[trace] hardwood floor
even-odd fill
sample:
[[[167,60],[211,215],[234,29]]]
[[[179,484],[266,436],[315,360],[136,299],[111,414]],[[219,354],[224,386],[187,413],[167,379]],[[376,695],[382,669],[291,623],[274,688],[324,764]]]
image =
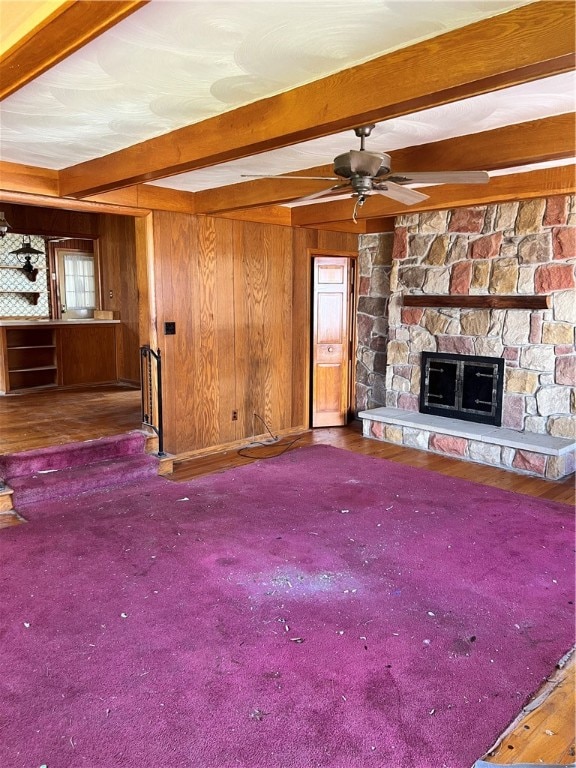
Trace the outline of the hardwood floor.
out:
[[[82,441],[125,432],[140,427],[140,392],[126,387],[107,386],[65,390],[48,390],[0,398],[0,454],[27,450],[75,441]],[[305,445],[324,444],[431,470],[439,473],[546,499],[570,504],[574,503],[574,476],[561,481],[547,481],[482,465],[465,462],[377,441],[363,438],[359,424],[353,423],[347,427],[315,429],[296,436],[285,437],[272,445],[248,447],[189,459],[175,461],[174,472],[168,479],[176,482],[190,479],[279,454]],[[522,713],[485,760],[497,764],[513,764],[519,762],[569,764],[575,761],[574,694],[576,687],[576,664],[573,657],[566,665],[551,676],[552,681],[537,708]],[[23,521],[15,515],[0,513],[0,528],[19,524]]]
[[[102,386],[39,390],[31,392],[0,397],[0,454],[30,450],[71,442],[77,442],[127,432],[141,427],[140,402],[140,391],[128,386],[106,385]]]
[[[460,478],[516,492],[570,504],[575,502],[574,476],[561,481],[549,481],[495,468],[407,448],[362,437],[360,424],[355,422],[346,427],[326,428],[311,430],[300,435],[285,437],[275,444],[213,454],[174,462],[174,473],[168,479],[180,481],[242,465],[258,459],[270,457],[302,446],[314,444],[326,444],[360,453],[431,470],[446,475]]]

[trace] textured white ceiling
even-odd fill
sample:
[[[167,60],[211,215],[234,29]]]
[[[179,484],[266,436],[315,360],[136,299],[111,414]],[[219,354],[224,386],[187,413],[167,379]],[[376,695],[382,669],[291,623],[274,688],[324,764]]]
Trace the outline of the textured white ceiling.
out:
[[[155,0],[2,102],[0,109],[0,155],[3,160],[48,168],[59,169],[100,156],[321,77],[392,50],[525,4],[527,0],[266,0],[179,0]],[[444,137],[438,118],[452,124],[456,133],[465,133],[477,118],[455,104],[439,118],[433,116],[424,124],[407,116],[379,129],[374,139],[387,149],[428,141],[428,133]],[[336,150],[321,141],[294,150],[301,168],[331,159]],[[270,167],[261,163],[243,165],[245,171],[277,172],[271,169],[288,170],[292,161],[289,149],[270,154]],[[230,182],[225,175],[206,182],[201,175],[186,174],[199,181],[171,180],[166,183],[188,190]],[[519,97],[548,103],[549,95],[546,88]],[[494,107],[487,102],[477,108],[485,120]],[[517,106],[498,101],[502,110],[517,114]],[[339,146],[346,150],[351,146],[347,135]],[[466,128],[457,128],[466,119]]]

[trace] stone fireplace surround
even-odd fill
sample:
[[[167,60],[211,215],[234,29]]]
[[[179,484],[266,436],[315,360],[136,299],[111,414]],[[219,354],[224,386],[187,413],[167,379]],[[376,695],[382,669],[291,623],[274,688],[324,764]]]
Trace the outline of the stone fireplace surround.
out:
[[[574,343],[576,324],[576,214],[574,197],[557,197],[400,216],[393,233],[363,236],[360,241],[357,367],[357,406],[366,436],[553,479],[561,478],[574,471],[576,357]],[[491,427],[484,433],[466,423],[417,413],[420,387],[420,358],[423,350],[501,357],[506,361],[502,428]],[[548,296],[548,308],[465,308],[467,297]],[[462,297],[462,307],[404,307],[405,296],[436,296]]]

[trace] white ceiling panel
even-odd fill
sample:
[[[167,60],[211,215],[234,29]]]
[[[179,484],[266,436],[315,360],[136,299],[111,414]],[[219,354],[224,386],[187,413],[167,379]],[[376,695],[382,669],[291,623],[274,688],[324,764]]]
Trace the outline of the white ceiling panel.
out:
[[[54,169],[59,169],[109,153],[311,81],[407,45],[526,4],[526,0],[364,0],[355,3],[348,0],[242,0],[236,1],[154,0],[3,101],[0,107],[0,155],[3,160]],[[404,118],[378,130],[374,140],[384,139],[386,149],[427,141],[429,132],[443,132],[434,116],[429,124]],[[309,143],[295,151],[305,165],[324,161],[335,153],[330,144]],[[215,183],[178,179],[179,188],[198,189]],[[527,95],[526,99],[548,98],[545,90]],[[462,118],[457,104],[451,108],[457,126]],[[262,167],[258,162],[242,166],[247,172]],[[343,149],[349,149],[349,137],[343,137]],[[273,166],[269,166],[285,170],[284,160]],[[510,112],[510,106],[500,102],[501,108]]]

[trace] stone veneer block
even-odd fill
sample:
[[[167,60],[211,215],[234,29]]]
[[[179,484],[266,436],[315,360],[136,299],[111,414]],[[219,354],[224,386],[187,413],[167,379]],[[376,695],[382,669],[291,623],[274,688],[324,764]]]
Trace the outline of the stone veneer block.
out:
[[[518,244],[518,256],[521,264],[529,264],[550,262],[552,254],[552,243],[549,231],[537,234],[527,236]]]
[[[488,289],[491,263],[488,261],[482,260],[484,261],[475,261],[473,264],[473,268],[471,282],[471,289],[481,291],[485,291]]]
[[[422,324],[430,334],[435,335],[444,334],[450,322],[450,318],[434,309],[430,308],[426,310],[422,323]]]
[[[407,393],[401,393],[398,397],[398,406],[400,409],[412,411],[418,411],[419,405],[419,397],[415,395]]]
[[[388,346],[388,360],[389,364],[403,364],[408,362],[408,352],[409,350],[407,342],[395,341],[391,341]]]
[[[392,253],[392,260],[401,260],[407,257],[408,251],[408,231],[406,227],[396,227],[394,233],[394,237]]]
[[[504,427],[519,431],[523,430],[524,424],[525,407],[524,396],[515,394],[509,394],[504,400],[503,404],[502,423]]]
[[[422,449],[427,449],[429,444],[429,439],[430,435],[427,431],[409,428],[408,426],[403,429],[404,445],[411,447]]]
[[[501,447],[497,445],[492,445],[474,440],[470,440],[468,444],[468,456],[474,461],[485,463],[497,466],[501,464]]]
[[[489,286],[490,293],[504,295],[514,294],[516,292],[519,273],[519,268],[516,260],[511,258],[494,260],[491,271]]]
[[[574,326],[567,323],[558,323],[544,322],[542,330],[542,342],[546,344],[563,345],[569,345],[574,343]]]
[[[545,476],[546,468],[546,456],[542,454],[521,450],[517,450],[514,458],[512,464],[514,468],[525,470],[540,476]]]
[[[424,309],[420,308],[413,308],[407,307],[401,309],[401,322],[408,325],[413,324],[419,324],[421,320],[424,313]]]
[[[563,384],[571,386],[576,386],[576,355],[565,355],[567,356],[557,357],[555,364],[555,382],[558,384]]]
[[[470,291],[472,276],[472,271],[473,263],[470,261],[462,261],[453,265],[450,280],[450,294],[463,295],[468,295]]]
[[[535,274],[535,292],[539,294],[544,294],[556,291],[559,291],[575,287],[574,268],[571,264],[547,264],[537,268]]]
[[[382,297],[387,298],[390,293],[390,267],[380,266],[373,268],[369,288],[369,295],[375,297]]]
[[[517,288],[517,293],[524,295],[530,295],[534,293],[534,284],[535,266],[520,266],[519,270]]]
[[[466,439],[447,435],[435,434],[431,434],[429,441],[429,445],[432,450],[454,456],[465,457],[468,442]]]
[[[539,415],[548,416],[558,414],[566,414],[570,412],[570,388],[556,385],[541,387],[536,394]]]
[[[432,244],[435,239],[435,235],[409,235],[408,246],[409,255],[412,260],[416,260],[418,262],[424,262]]]
[[[446,268],[432,268],[426,271],[422,289],[425,294],[444,295],[449,294],[450,278],[450,269]]]
[[[421,213],[419,219],[419,233],[424,234],[431,233],[429,234],[444,233],[447,229],[447,222],[449,211],[444,210]]]
[[[572,259],[576,257],[576,227],[562,227],[553,229],[552,233],[553,253],[554,259]]]
[[[471,355],[475,353],[474,340],[472,337],[456,336],[440,336],[438,339],[438,351],[457,354],[466,354]]]
[[[490,310],[477,310],[466,310],[462,311],[460,319],[461,325],[461,330],[463,335],[476,336],[485,336],[488,332],[490,325]]]
[[[460,208],[453,210],[450,219],[448,229],[449,232],[478,233],[482,232],[486,212],[485,208],[478,207],[472,208]]]
[[[564,225],[567,223],[568,215],[568,197],[563,195],[559,195],[548,198],[546,202],[546,208],[543,220],[543,226],[547,227],[560,225]]]
[[[532,344],[538,344],[542,343],[542,331],[543,321],[542,316],[540,312],[533,312],[530,317],[530,327],[529,342]]]
[[[482,356],[495,357],[502,357],[504,352],[504,347],[499,338],[495,338],[477,337],[474,341],[474,346],[475,354]]]
[[[469,257],[473,259],[493,259],[500,255],[500,246],[502,242],[502,232],[497,232],[492,234],[477,238],[470,243],[469,250]]]
[[[546,471],[546,478],[553,480],[558,480],[574,472],[575,464],[575,454],[574,453],[563,456],[550,456],[548,459]]]
[[[520,367],[540,371],[553,371],[555,366],[555,354],[552,346],[537,345],[529,347],[522,348],[520,359]]]
[[[451,244],[446,260],[446,262],[451,264],[468,259],[468,249],[469,235],[457,235],[450,238]]]
[[[450,240],[448,235],[444,235],[435,237],[432,244],[425,262],[431,265],[441,266],[446,263]],[[416,239],[423,239],[424,236],[420,235]]]
[[[531,329],[531,314],[530,310],[507,310],[505,317],[502,338],[504,345],[520,345],[528,343]]]
[[[563,321],[576,324],[576,292],[572,290],[555,293],[553,297],[553,311],[554,319],[558,321]]]
[[[500,204],[496,217],[495,224],[496,229],[501,231],[514,229],[519,205],[517,202],[509,202]]]
[[[534,394],[538,388],[539,382],[539,377],[536,372],[519,369],[507,368],[505,376],[505,391],[508,392],[523,394]]]
[[[564,416],[553,416],[549,418],[548,423],[549,433],[554,436],[570,439],[576,439],[576,416],[570,415]]]
[[[546,199],[541,198],[524,201],[519,204],[518,213],[516,221],[516,233],[520,235],[534,233],[541,231],[546,203]]]
[[[386,425],[385,430],[385,439],[393,443],[402,444],[403,440],[403,429],[404,428],[390,425]]]

